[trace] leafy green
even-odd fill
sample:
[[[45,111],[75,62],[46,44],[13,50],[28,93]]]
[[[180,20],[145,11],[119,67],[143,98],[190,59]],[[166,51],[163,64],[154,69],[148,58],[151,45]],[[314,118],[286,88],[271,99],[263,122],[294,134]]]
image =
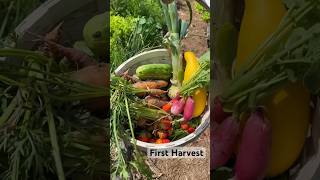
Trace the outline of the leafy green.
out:
[[[196,2],[195,3],[195,9],[201,16],[202,20],[208,23],[210,22],[210,12],[207,11],[200,3]]]
[[[111,37],[110,42],[111,52],[110,56],[111,60],[111,73],[123,62],[136,54],[141,52],[144,50],[160,46],[162,43],[162,25],[151,17],[145,17],[135,18],[131,17],[111,16],[111,29],[110,27]]]
[[[124,17],[136,17],[134,18],[143,17],[149,17],[153,18],[156,22],[162,23],[163,19],[161,15],[161,7],[158,1],[154,0],[143,0],[145,1],[137,0],[129,0],[131,1],[125,0],[112,0],[114,1],[110,1],[110,5],[112,13]]]

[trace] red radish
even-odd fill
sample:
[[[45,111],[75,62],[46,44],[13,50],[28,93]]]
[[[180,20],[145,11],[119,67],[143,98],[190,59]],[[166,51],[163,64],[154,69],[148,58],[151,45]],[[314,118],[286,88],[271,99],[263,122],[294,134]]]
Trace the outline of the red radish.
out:
[[[184,121],[188,121],[192,119],[193,115],[194,107],[194,99],[193,101],[192,97],[188,97],[185,104],[183,112],[184,112],[183,115]]]
[[[220,124],[216,127],[211,127],[211,131],[210,131],[212,139],[210,142],[211,149],[212,151],[210,161],[211,159],[211,163],[210,168],[215,169],[219,167],[224,165],[229,160],[233,153],[234,146],[236,145],[236,142],[239,131],[239,124],[237,120],[232,116],[231,116],[226,119]]]
[[[235,175],[237,180],[263,180],[264,176],[267,166],[270,152],[271,142],[271,127],[268,120],[264,117],[262,111],[257,110],[259,111],[253,112],[247,121],[246,125],[243,131],[242,139],[237,157],[235,169]]]
[[[223,107],[220,99],[217,95],[217,98],[216,96],[214,100],[213,113],[213,121],[218,122],[216,123],[220,123],[229,116],[232,114],[230,113],[228,113],[223,110]]]
[[[185,102],[184,98],[182,98],[172,104],[171,111],[172,114],[177,115],[181,114],[183,112],[185,104]]]

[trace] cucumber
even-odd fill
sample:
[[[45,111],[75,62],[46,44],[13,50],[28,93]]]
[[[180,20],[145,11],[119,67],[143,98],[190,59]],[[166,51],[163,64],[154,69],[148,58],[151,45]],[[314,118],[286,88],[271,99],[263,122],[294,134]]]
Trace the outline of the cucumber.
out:
[[[139,79],[144,80],[148,80],[146,79],[153,80],[169,80],[172,76],[172,68],[170,64],[148,64],[140,66],[136,69],[136,75],[137,75]]]

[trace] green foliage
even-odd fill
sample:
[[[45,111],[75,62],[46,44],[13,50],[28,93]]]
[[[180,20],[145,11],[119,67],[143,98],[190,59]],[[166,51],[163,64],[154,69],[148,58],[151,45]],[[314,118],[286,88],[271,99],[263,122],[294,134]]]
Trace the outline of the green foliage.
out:
[[[155,20],[151,17],[146,17],[134,18],[130,16],[124,17],[117,15],[112,15],[110,19],[110,32],[111,36],[110,43],[111,55],[110,53],[111,59],[111,72],[117,67],[124,61],[147,48],[154,47],[158,46],[162,44],[162,27],[160,23]]]
[[[114,0],[110,2],[111,10],[112,11],[117,15],[119,15],[125,17],[129,16],[138,17],[144,16],[147,17],[151,17],[157,21],[158,22],[163,21],[162,18],[162,12],[161,7],[158,1],[156,0],[142,0],[144,1],[138,0]]]
[[[210,13],[200,4],[196,2],[195,3],[195,9],[201,16],[202,20],[208,23],[210,20]]]

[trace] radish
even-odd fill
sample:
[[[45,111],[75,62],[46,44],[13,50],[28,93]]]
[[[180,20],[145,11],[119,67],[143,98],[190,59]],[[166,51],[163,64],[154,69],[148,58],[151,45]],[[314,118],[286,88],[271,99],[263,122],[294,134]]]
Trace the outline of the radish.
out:
[[[185,104],[183,114],[184,121],[188,121],[192,119],[194,110],[194,99],[193,101],[192,97],[188,97]]]
[[[177,115],[181,114],[184,109],[185,103],[185,102],[184,98],[181,98],[177,101],[173,102],[171,109],[171,113],[175,115]]]
[[[235,175],[237,180],[260,180],[264,178],[264,174],[266,170],[269,157],[270,150],[271,144],[271,127],[268,120],[264,117],[262,111],[259,110],[251,114],[251,115],[247,121],[244,129],[240,146],[236,161],[235,171],[236,173]]]
[[[220,99],[217,95],[214,100],[213,115],[213,121],[214,121],[220,124],[221,122],[229,116],[232,114],[230,113],[228,113],[223,110],[223,107]]]
[[[224,165],[230,158],[232,156],[234,147],[236,143],[237,138],[239,131],[239,124],[237,120],[232,116],[230,116],[215,127],[211,127],[211,135],[212,139],[210,142],[212,151],[210,161],[211,159],[211,163],[210,167],[214,169]]]

